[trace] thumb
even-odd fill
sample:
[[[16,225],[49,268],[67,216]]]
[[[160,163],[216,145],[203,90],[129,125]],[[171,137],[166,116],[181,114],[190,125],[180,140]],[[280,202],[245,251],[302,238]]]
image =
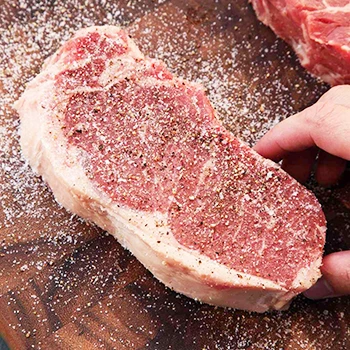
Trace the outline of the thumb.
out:
[[[323,259],[323,263],[321,270],[323,276],[317,283],[304,293],[307,298],[314,299],[320,299],[330,297],[341,296],[346,295],[350,295],[350,249],[349,251],[345,251],[333,253],[327,256]]]

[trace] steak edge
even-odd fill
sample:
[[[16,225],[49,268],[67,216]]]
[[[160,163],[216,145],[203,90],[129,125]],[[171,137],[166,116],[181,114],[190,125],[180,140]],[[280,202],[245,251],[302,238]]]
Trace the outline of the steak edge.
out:
[[[219,121],[201,86],[173,76],[162,62],[144,57],[126,32],[117,27],[105,26],[82,29],[45,62],[41,73],[31,81],[15,106],[21,117],[21,145],[24,156],[33,168],[50,186],[58,202],[70,211],[96,224],[110,233],[165,285],[192,298],[211,304],[261,312],[271,309],[285,309],[293,297],[313,285],[319,277],[326,228],[324,215],[319,204],[314,196],[271,161],[264,159],[225,129]]]
[[[289,1],[281,0],[249,0],[253,6],[258,18],[266,25],[270,27],[276,34],[291,45],[298,56],[300,60],[301,65],[313,74],[331,85],[350,84],[350,2],[347,0],[331,0],[327,1],[315,0],[311,1],[303,0],[293,0]]]

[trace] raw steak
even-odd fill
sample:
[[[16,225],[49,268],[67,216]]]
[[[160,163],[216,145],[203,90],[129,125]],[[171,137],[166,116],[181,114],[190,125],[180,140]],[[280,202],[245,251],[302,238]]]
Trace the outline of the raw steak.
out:
[[[236,138],[221,125],[201,86],[173,76],[160,61],[145,58],[125,32],[117,27],[107,26],[82,29],[45,62],[42,72],[29,85],[16,105],[21,118],[21,144],[24,155],[31,165],[49,184],[58,201],[70,211],[95,223],[116,237],[123,246],[127,248],[160,280],[178,292],[207,303],[262,312],[271,309],[280,309],[287,306],[292,297],[310,287],[320,276],[319,270],[325,237],[325,219],[319,204],[314,196],[272,162],[264,159]]]
[[[263,23],[267,25],[280,37],[289,43],[293,48],[297,54],[302,65],[313,74],[332,85],[346,84],[350,84],[350,0],[344,0],[250,0],[255,10],[258,17]]]

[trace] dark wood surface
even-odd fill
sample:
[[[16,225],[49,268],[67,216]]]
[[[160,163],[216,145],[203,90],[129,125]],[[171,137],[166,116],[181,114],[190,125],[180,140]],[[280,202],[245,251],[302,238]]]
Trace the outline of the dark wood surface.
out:
[[[44,59],[55,51],[76,29],[93,24],[118,24],[126,27],[145,54],[163,59],[172,71],[185,78],[202,82],[226,126],[251,145],[277,122],[315,102],[328,87],[308,75],[300,66],[291,49],[258,21],[247,1],[134,1],[28,1],[0,1],[0,92],[0,235],[1,243],[0,266],[0,332],[12,349],[284,349],[350,349],[350,299],[344,298],[314,302],[299,296],[287,312],[259,314],[213,307],[198,303],[171,291],[152,277],[135,258],[101,230],[68,213],[55,202],[52,195],[40,178],[34,175],[21,158],[18,141],[18,117],[11,105],[23,90],[26,82],[39,72]],[[328,235],[327,252],[350,248],[349,234],[350,226],[350,182],[345,179],[339,187],[324,190],[309,182],[323,205],[328,221]]]

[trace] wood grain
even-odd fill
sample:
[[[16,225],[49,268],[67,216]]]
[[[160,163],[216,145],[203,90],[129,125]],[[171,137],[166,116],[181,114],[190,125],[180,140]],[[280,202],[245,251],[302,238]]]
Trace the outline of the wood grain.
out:
[[[344,298],[314,302],[299,296],[288,311],[263,315],[203,305],[171,291],[152,277],[137,260],[112,238],[97,228],[68,213],[56,203],[50,191],[21,159],[18,141],[18,117],[11,106],[24,88],[26,82],[40,70],[43,60],[57,49],[61,42],[78,28],[93,24],[116,24],[125,26],[145,54],[163,59],[171,70],[182,77],[203,82],[225,125],[251,145],[275,123],[315,102],[328,87],[313,78],[302,69],[290,48],[257,20],[250,6],[244,0],[230,1],[87,1],[64,2],[46,1],[0,2],[1,45],[0,60],[0,89],[2,98],[0,106],[0,236],[1,242],[0,265],[0,331],[12,349],[250,349],[350,349],[350,299]],[[320,189],[311,181],[309,186],[322,202],[328,221],[328,239],[326,253],[349,248],[350,206],[350,178],[349,171],[342,184],[331,190]]]

